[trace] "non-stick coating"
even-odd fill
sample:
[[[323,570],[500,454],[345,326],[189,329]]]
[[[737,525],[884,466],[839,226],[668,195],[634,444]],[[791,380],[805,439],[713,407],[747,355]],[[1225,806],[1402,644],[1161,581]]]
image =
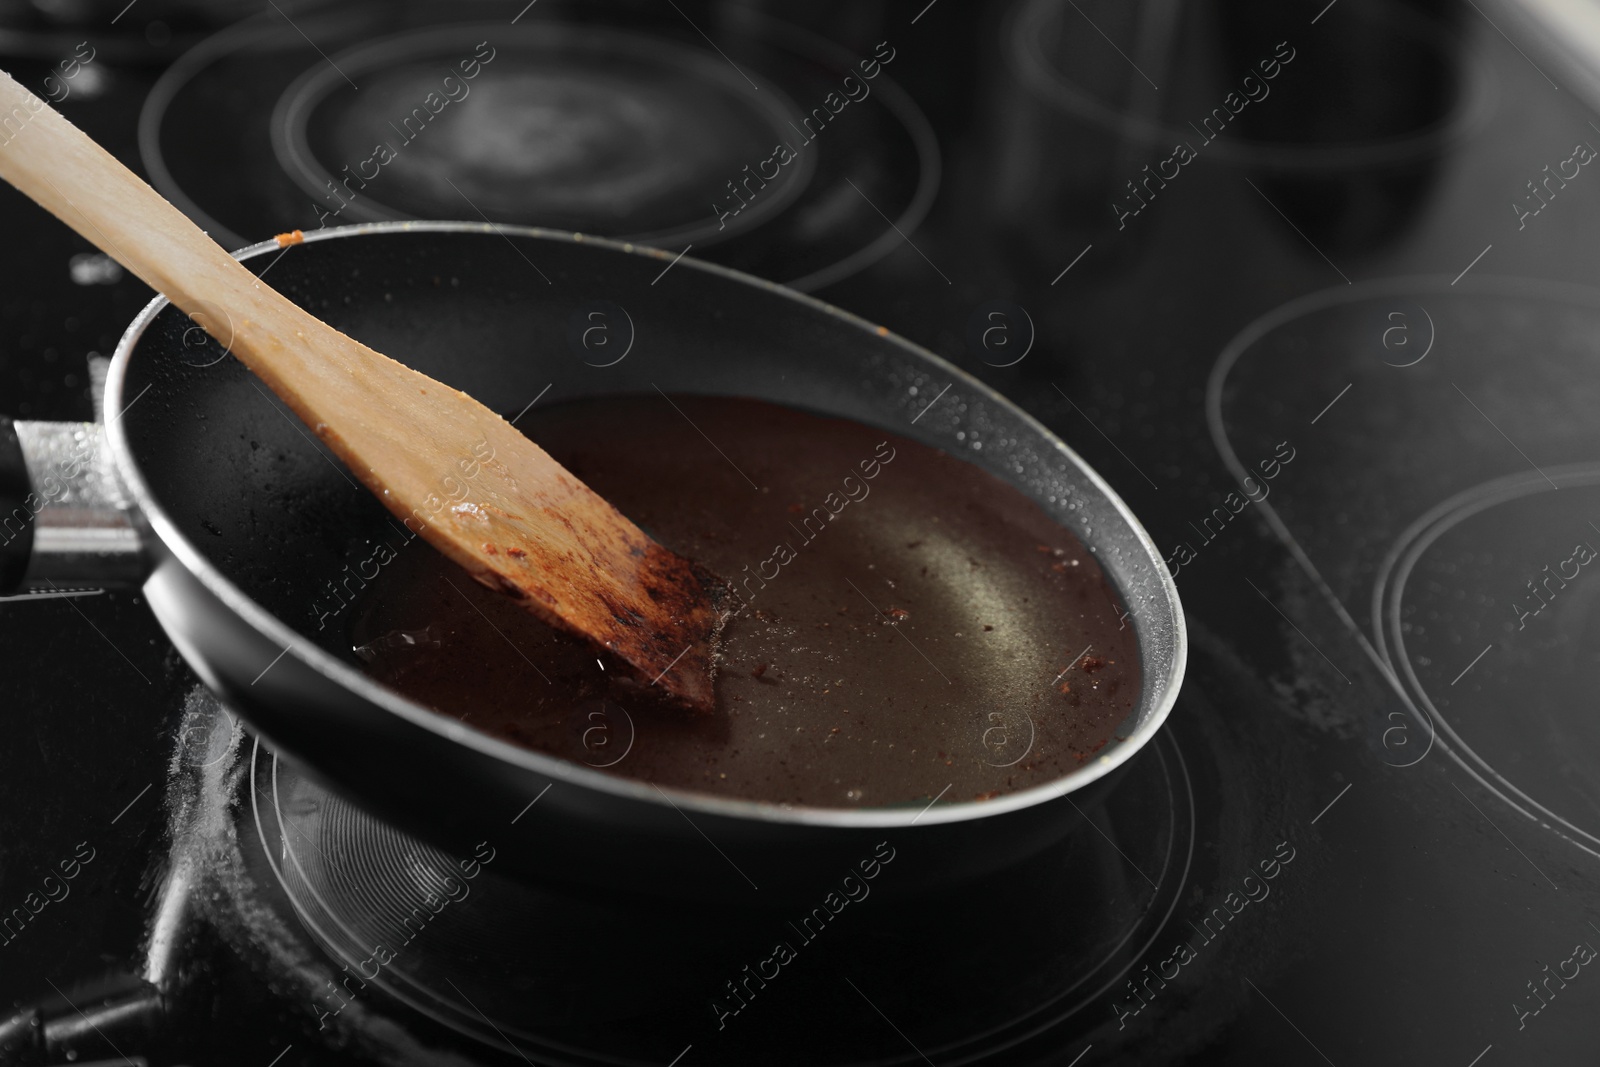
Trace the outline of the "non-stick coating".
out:
[[[129,404],[112,439],[127,446],[119,458],[155,531],[157,565],[148,590],[158,616],[195,668],[287,755],[354,799],[450,847],[506,842],[519,870],[602,884],[641,884],[690,895],[739,896],[756,883],[781,884],[868,856],[877,840],[922,841],[942,854],[916,877],[937,880],[994,867],[1040,846],[1074,821],[1070,808],[1027,793],[987,802],[988,818],[972,819],[971,804],[936,809],[910,828],[905,813],[801,812],[679,795],[670,803],[650,789],[495,742],[383,692],[358,677],[347,634],[351,610],[334,612],[326,585],[350,574],[393,519],[238,362],[199,345],[191,323],[167,307],[126,339],[112,383],[111,410]],[[1141,744],[1169,709],[1184,663],[1181,610],[1149,540],[1091,471],[1016,409],[924,352],[788,291],[690,261],[636,253],[570,235],[397,224],[257,255],[248,262],[282,292],[343,331],[503,412],[514,414],[531,401],[654,390],[747,396],[852,417],[960,454],[1023,489],[1093,547],[1135,616],[1143,661],[1141,703],[1121,732]],[[1059,795],[1112,769],[1123,753],[1044,790]],[[610,331],[608,350],[575,342],[597,320]],[[549,795],[513,826],[511,818],[553,781]],[[981,452],[958,443],[956,432],[979,433]],[[946,385],[951,391],[925,416],[911,422]],[[589,317],[597,301],[609,301],[605,321]]]

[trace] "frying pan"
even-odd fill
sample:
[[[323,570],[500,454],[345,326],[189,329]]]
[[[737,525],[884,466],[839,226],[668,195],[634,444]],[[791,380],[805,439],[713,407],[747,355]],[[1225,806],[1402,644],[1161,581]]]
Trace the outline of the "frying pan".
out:
[[[1177,591],[1148,535],[1100,477],[1058,439],[998,394],[922,349],[819,301],[711,264],[566,232],[453,223],[387,223],[319,230],[286,250],[269,241],[237,255],[291,299],[357,339],[510,415],[531,402],[660,391],[752,397],[854,419],[954,452],[1020,488],[1093,549],[1128,610],[1141,655],[1141,693],[1115,744],[1080,769],[1046,784],[986,801],[844,810],[788,807],[662,789],[508,744],[412,702],[365,677],[351,649],[349,611],[327,622],[312,604],[388,528],[389,516],[246,369],[162,298],[145,307],[119,343],[105,388],[105,425],[18,422],[0,427],[0,493],[5,494],[0,576],[11,590],[140,583],[163,629],[200,678],[287,760],[364,807],[459,855],[493,853],[497,869],[583,889],[763,905],[840,876],[887,844],[896,855],[892,890],[936,886],[1002,868],[1069,832],[1096,789],[1155,734],[1174,703],[1186,661],[1186,636]],[[206,327],[226,341],[226,314],[213,309]],[[981,452],[958,443],[961,430],[982,435]]]

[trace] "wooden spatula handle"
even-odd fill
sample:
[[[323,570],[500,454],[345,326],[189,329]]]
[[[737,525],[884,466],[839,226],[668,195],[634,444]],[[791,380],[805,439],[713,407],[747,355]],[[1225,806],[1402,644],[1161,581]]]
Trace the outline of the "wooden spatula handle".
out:
[[[122,265],[204,324],[205,312],[215,308],[246,309],[263,302],[252,274],[136,175],[56,111],[9,76],[0,71],[0,175]]]
[[[327,415],[317,400],[340,395],[362,384],[350,361],[328,358],[330,351],[359,357],[369,367],[394,361],[365,349],[303,310],[262,282],[158,193],[75,126],[4,72],[0,72],[0,175],[181,308],[279,395],[307,424],[317,428]],[[352,460],[336,443],[330,442],[343,459]],[[315,337],[317,344],[298,343]]]

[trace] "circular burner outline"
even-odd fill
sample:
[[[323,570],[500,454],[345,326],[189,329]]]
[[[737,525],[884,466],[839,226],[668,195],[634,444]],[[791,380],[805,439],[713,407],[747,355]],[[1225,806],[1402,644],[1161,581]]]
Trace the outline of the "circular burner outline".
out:
[[[240,49],[255,46],[265,49],[299,37],[292,28],[278,25],[265,12],[245,19],[202,40],[180,56],[162,72],[148,93],[140,113],[137,132],[140,159],[149,177],[150,184],[214,239],[235,250],[256,243],[237,233],[210,215],[186,193],[167,165],[160,142],[162,123],[168,109],[181,90],[212,62]]]
[[[1021,1016],[930,1051],[949,1067],[973,1064],[1039,1036],[1083,1010],[1112,988],[1145,956],[1167,926],[1188,883],[1195,847],[1195,810],[1192,781],[1180,747],[1168,731],[1163,731],[1150,746],[1157,756],[1167,797],[1168,844],[1151,902],[1116,944],[1105,950],[1101,961],[1050,999],[1027,1010]],[[264,827],[259,774],[269,773],[273,791],[271,817],[277,825],[276,837],[326,921],[337,928],[348,944],[360,944],[360,938],[329,906],[305,872],[285,823],[279,792],[280,758],[257,736],[253,738],[249,779],[252,811],[262,852],[298,918],[325,952],[343,964],[356,965],[289,886]],[[367,982],[444,1026],[503,1051],[522,1052],[500,1027],[524,1041],[586,1063],[602,1063],[616,1067],[649,1067],[649,1063],[562,1044],[512,1025],[489,1021],[490,1031],[477,1028],[481,1018],[399,973],[384,969]],[[1120,957],[1126,960],[1095,989],[1061,1012],[1052,1009]],[[849,1063],[848,1067],[883,1067],[921,1062],[920,1054]],[[1134,951],[1124,954],[1126,945],[1145,927],[1149,933]],[[996,1044],[986,1044],[994,1035],[1027,1026]],[[1180,840],[1183,844],[1181,870],[1172,876]],[[405,833],[373,818],[371,822],[403,837]],[[1049,1011],[1050,1015],[1030,1025],[1029,1021]],[[361,809],[348,805],[355,814],[366,816]],[[272,758],[267,770],[262,755]],[[419,848],[438,851],[418,842]],[[1159,910],[1154,923],[1147,921]]]
[[[212,63],[248,46],[267,47],[302,42],[300,35],[263,12],[200,40],[164,70],[146,96],[138,121],[138,153],[153,186],[218,242],[237,250],[260,240],[240,235],[208,213],[177,182],[166,162],[161,145],[162,123],[171,104],[190,81]],[[791,289],[809,293],[843,281],[878,262],[897,248],[926,218],[942,185],[942,154],[934,127],[910,95],[886,73],[881,73],[873,93],[911,140],[917,156],[917,180],[910,200],[882,234],[834,262],[799,277],[778,281]],[[839,44],[812,32],[741,7],[733,13],[767,37],[769,42],[813,63],[849,68],[856,58]],[[361,12],[338,12],[323,17],[323,23],[356,19]]]
[[[454,23],[408,31],[353,46],[334,55],[327,64],[312,64],[286,87],[273,108],[269,124],[273,149],[282,170],[314,200],[324,195],[325,183],[337,183],[337,177],[323,167],[310,146],[307,130],[312,112],[346,82],[345,74],[362,75],[389,64],[427,54],[445,46],[440,37],[466,39],[482,33],[508,49],[520,46],[530,51],[593,52],[652,60],[725,90],[735,98],[746,95],[744,80],[718,59],[672,40],[606,27],[529,23],[507,32],[505,27],[486,23]],[[784,181],[771,196],[762,197],[753,211],[741,211],[730,225],[719,225],[714,214],[708,221],[685,223],[662,230],[607,236],[612,240],[657,245],[699,244],[703,248],[755,229],[792,204],[806,188],[816,168],[815,153],[799,153],[797,168],[785,167]],[[766,79],[759,79],[760,90],[746,103],[776,130],[800,116],[793,100]],[[413,221],[418,217],[393,207],[363,189],[362,197],[348,205],[352,222]],[[538,220],[521,220],[521,224],[543,224]]]
[[[1265,337],[1286,324],[1314,312],[1371,301],[1386,296],[1410,299],[1421,296],[1498,297],[1576,305],[1600,312],[1600,290],[1565,283],[1487,275],[1447,282],[1443,276],[1406,276],[1372,280],[1317,291],[1288,302],[1254,320],[1230,340],[1219,355],[1208,379],[1205,407],[1212,444],[1240,487],[1250,474],[1229,443],[1222,415],[1222,400],[1228,374],[1241,357]],[[1600,851],[1554,828],[1500,790],[1478,770],[1477,763],[1487,767],[1471,749],[1437,737],[1443,720],[1418,703],[1392,667],[1387,646],[1381,652],[1347,610],[1268,499],[1257,504],[1261,515],[1413,717],[1429,731],[1429,749],[1410,763],[1386,765],[1399,768],[1413,766],[1433,750],[1435,742],[1460,768],[1509,807],[1592,855],[1600,857]],[[1373,638],[1383,646],[1383,631],[1378,629]],[[1385,582],[1386,571],[1381,571],[1374,584]]]
[[[1145,940],[1129,957],[1126,963],[1091,993],[1080,998],[1074,1006],[1057,1013],[999,1044],[966,1054],[962,1059],[944,1060],[949,1067],[965,1067],[1039,1036],[1073,1016],[1114,987],[1147,953],[1165,929],[1177,907],[1192,867],[1195,839],[1195,812],[1192,783],[1181,749],[1168,731],[1164,731],[1151,747],[1161,758],[1163,775],[1173,802],[1169,807],[1169,845],[1161,873],[1156,878],[1157,889],[1151,906],[1107,954],[1107,960],[1116,956],[1137,932],[1140,923],[1159,904],[1164,888],[1170,895],[1165,909]],[[1020,1018],[950,1046],[938,1052],[980,1041],[1007,1028],[1021,1025],[1028,1018],[1048,1009],[1092,978],[1095,972],[1091,971],[1046,1004],[1038,1006]],[[1178,809],[1180,805],[1187,810],[1187,835],[1182,870],[1170,883],[1166,877],[1173,866],[1173,849],[1180,831]],[[1167,762],[1164,745],[1169,745],[1179,770],[1178,780],[1182,783],[1182,800]],[[915,1058],[903,1058],[892,1063],[916,1064]]]
[[[1467,137],[1487,123],[1501,94],[1493,69],[1479,47],[1436,20],[1403,8],[1370,8],[1396,21],[1399,31],[1460,60],[1461,95],[1456,105],[1439,120],[1417,130],[1380,139],[1338,143],[1298,145],[1254,141],[1234,142],[1220,138],[1205,150],[1217,160],[1283,171],[1335,172],[1417,159]],[[1141,118],[1102,103],[1063,76],[1040,50],[1043,23],[1071,0],[1029,0],[1011,13],[1003,44],[1029,87],[1043,100],[1144,147],[1162,147],[1188,139],[1190,131]],[[1228,87],[1219,85],[1218,107]]]
[[[911,139],[917,155],[917,184],[909,202],[884,233],[863,247],[832,264],[781,284],[803,292],[812,292],[845,279],[878,262],[895,249],[927,218],[942,182],[942,154],[934,127],[912,97],[886,73],[880,73],[874,92]],[[751,22],[761,32],[815,63],[851,68],[857,59],[840,45],[815,33],[742,8],[736,9],[741,20]]]
[[[1542,472],[1518,472],[1475,485],[1436,504],[1405,529],[1385,555],[1372,595],[1372,622],[1383,653],[1392,670],[1396,662],[1408,686],[1438,726],[1445,738],[1483,773],[1477,776],[1510,807],[1595,856],[1600,858],[1600,836],[1583,829],[1540,803],[1503,776],[1459,735],[1434,704],[1415,673],[1406,651],[1401,613],[1406,584],[1416,563],[1434,542],[1467,519],[1489,509],[1523,497],[1551,491],[1546,477],[1558,487],[1600,485],[1600,462],[1545,467]],[[1545,818],[1567,829],[1581,841],[1546,823]]]
[[[477,1018],[409,980],[395,980],[401,974],[383,968],[375,978],[362,980],[379,988],[398,1001],[451,1030],[507,1052],[521,1052],[491,1021],[494,1036],[477,1028]],[[268,846],[257,785],[258,760],[264,746],[259,735],[254,740],[251,758],[251,802],[259,839],[264,854],[296,916],[326,953],[348,966],[357,964],[324,929],[291,889],[276,857]],[[269,749],[272,760],[270,771],[273,794],[273,811],[278,831],[276,837],[294,863],[302,883],[321,909],[321,915],[344,935],[347,943],[360,944],[360,939],[328,905],[302,867],[284,823],[278,790],[280,758]],[[653,1062],[608,1057],[597,1060],[591,1052],[566,1046],[512,1027],[513,1034],[587,1063],[603,1062],[614,1067],[654,1067]],[[441,1004],[457,1010],[459,1019],[440,1009]],[[421,848],[432,847],[418,843]]]

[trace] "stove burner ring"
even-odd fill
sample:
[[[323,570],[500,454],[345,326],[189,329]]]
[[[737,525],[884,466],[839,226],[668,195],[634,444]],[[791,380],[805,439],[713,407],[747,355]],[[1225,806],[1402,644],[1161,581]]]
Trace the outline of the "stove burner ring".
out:
[[[1392,768],[1415,766],[1437,749],[1512,810],[1587,853],[1600,857],[1600,835],[1586,830],[1542,804],[1501,774],[1462,737],[1428,697],[1409,654],[1401,615],[1409,577],[1430,546],[1473,517],[1493,507],[1548,490],[1545,475],[1564,488],[1600,484],[1600,464],[1576,463],[1541,467],[1542,473],[1519,472],[1470,486],[1429,509],[1398,534],[1373,571],[1371,595],[1366,607],[1371,636],[1346,606],[1278,510],[1276,499],[1258,503],[1263,518],[1365,655],[1383,675],[1411,721],[1427,731],[1422,753],[1400,761],[1382,760]],[[1210,373],[1206,394],[1206,416],[1212,443],[1238,484],[1251,475],[1230,439],[1223,397],[1239,383],[1229,380],[1236,367],[1282,331],[1298,328],[1311,316],[1326,311],[1371,306],[1380,331],[1390,322],[1384,314],[1396,306],[1421,309],[1424,299],[1434,310],[1428,316],[1430,344],[1438,327],[1434,319],[1446,299],[1473,305],[1504,299],[1533,304],[1545,302],[1586,313],[1580,336],[1593,337],[1592,318],[1600,309],[1600,295],[1592,288],[1526,279],[1487,278],[1450,280],[1442,276],[1376,279],[1308,294],[1282,305],[1250,323],[1224,347]],[[1529,340],[1525,323],[1516,334],[1518,348],[1544,350]],[[1394,368],[1388,352],[1370,358]],[[1405,502],[1406,514],[1415,506],[1409,496]],[[1390,752],[1386,732],[1380,744]],[[1554,318],[1546,311],[1535,322]],[[1465,373],[1464,363],[1452,375]]]
[[[272,123],[290,84],[324,60],[309,49],[300,29],[331,53],[390,34],[397,19],[452,30],[448,12],[416,0],[384,0],[310,11],[289,26],[270,10],[209,36],[172,62],[146,95],[138,123],[139,154],[152,184],[220,243],[236,249],[273,232],[316,226],[317,215],[301,181],[284,170]],[[763,217],[754,203],[732,217],[716,241],[698,240],[693,254],[809,292],[838,284],[895,252],[928,215],[942,181],[941,152],[931,124],[910,95],[883,72],[863,110],[853,110],[815,146],[816,159],[792,159],[783,169],[796,170],[794,200],[782,212]],[[727,41],[739,66],[809,106],[859,57],[815,34],[741,7]],[[712,196],[729,197],[726,184],[753,161],[742,156],[709,180],[690,211],[670,222],[712,222]],[[657,22],[629,6],[634,13],[619,34],[697,51],[701,45],[687,33],[662,32]],[[425,204],[427,214],[437,214],[439,202],[469,221],[481,221],[456,191],[439,182],[449,199]],[[558,8],[534,7],[519,29],[535,25],[565,29]],[[398,201],[392,166],[366,192]],[[362,165],[373,148],[362,142],[358,155],[327,154],[332,166]],[[739,100],[740,115],[771,101],[742,82],[734,90],[763,101]],[[223,124],[237,133],[231,141],[206,140],[201,132]],[[497,63],[504,69],[509,59],[502,50],[474,85],[487,84]],[[462,55],[440,52],[439,81]],[[584,219],[572,230],[599,233],[603,220]],[[765,140],[754,164],[761,170],[773,149]],[[359,198],[334,221],[347,221],[364,206]],[[384,113],[373,118],[380,131],[401,115]],[[876,205],[893,219],[885,225],[869,205]],[[453,103],[439,113],[440,125],[452,117]],[[750,118],[752,129],[770,125],[757,114]],[[866,187],[870,204],[845,179]],[[304,128],[314,138],[322,126],[314,121]],[[447,171],[474,201],[476,193]],[[482,98],[460,100],[462,111]],[[502,46],[499,26],[490,41]],[[416,205],[387,204],[392,211]]]
[[[570,980],[570,957],[562,957],[555,982],[506,993],[500,974],[524,975],[560,952],[539,938],[559,929],[592,931],[618,921],[607,909],[484,876],[494,865],[485,863],[473,882],[456,860],[374,819],[294,772],[257,740],[251,759],[251,803],[263,851],[303,926],[338,964],[435,1021],[491,1046],[584,1065],[641,1063],[638,1053],[576,1048],[537,1034],[540,1019],[507,1020],[503,1006],[560,1020],[577,1002],[592,1010],[596,992]],[[1164,824],[1152,834],[1129,834],[1123,847],[1134,848],[1139,837],[1160,837],[1162,843],[1137,875],[1093,833],[1080,835],[1111,883],[1154,886],[1117,941],[1067,969],[1062,985],[1043,1002],[927,1051],[949,1066],[975,1062],[1060,1025],[1110,992],[1153,946],[1179,901],[1193,859],[1194,805],[1187,767],[1174,739],[1164,731],[1151,746],[1148,789],[1126,780],[1091,817],[1117,835],[1116,812],[1125,789],[1142,794],[1131,802],[1135,821],[1143,805]],[[633,980],[637,990],[609,990],[603,995],[621,1018],[634,998],[663,980],[646,969]],[[630,946],[662,924],[652,919],[616,933]],[[340,1007],[332,989],[318,1003],[320,1011]],[[914,1064],[921,1060],[909,1054],[875,1062]],[[420,906],[432,892],[437,913]],[[531,1002],[538,996],[551,998],[546,1006]],[[635,964],[648,953],[631,952]]]
[[[1504,476],[1465,490],[1432,507],[1403,532],[1386,555],[1374,587],[1372,602],[1374,630],[1386,663],[1398,673],[1411,697],[1426,711],[1427,718],[1447,743],[1446,749],[1467,772],[1510,807],[1595,856],[1600,856],[1600,836],[1585,830],[1533,798],[1494,768],[1459,734],[1432,701],[1416,673],[1411,657],[1407,652],[1402,608],[1409,577],[1430,546],[1461,524],[1486,510],[1535,494],[1551,491],[1551,481],[1559,488],[1600,485],[1600,464],[1584,464]]]
[[[353,47],[309,68],[283,91],[271,118],[272,149],[286,174],[313,199],[344,222],[453,218],[542,225],[651,244],[707,246],[759,226],[788,207],[807,186],[815,166],[814,154],[802,152],[770,179],[760,175],[761,188],[747,208],[721,221],[712,206],[750,176],[778,142],[792,139],[799,112],[779,88],[763,82],[758,90],[720,58],[671,42],[598,27],[465,25],[429,27]],[[457,67],[486,39],[495,49],[468,80]],[[342,166],[324,162],[336,154]]]
[[[1403,7],[1352,6],[1351,11],[1414,48],[1419,57],[1457,61],[1457,91],[1442,111],[1407,129],[1385,136],[1362,138],[1341,143],[1235,139],[1226,132],[1216,135],[1215,146],[1192,125],[1141,112],[1137,105],[1109,103],[1081,84],[1046,51],[1052,41],[1062,38],[1061,21],[1089,18],[1066,0],[1028,0],[1009,16],[1005,47],[1026,86],[1044,102],[1116,136],[1121,141],[1148,149],[1170,151],[1175,144],[1198,142],[1208,156],[1231,164],[1294,172],[1341,172],[1423,159],[1468,136],[1489,120],[1498,92],[1492,69],[1479,52],[1438,21]],[[1207,88],[1189,87],[1194,99],[1193,119],[1223,105],[1224,94],[1236,87],[1223,81]],[[1181,86],[1168,85],[1158,96],[1171,98]],[[1084,38],[1097,48],[1102,42],[1091,34]]]

